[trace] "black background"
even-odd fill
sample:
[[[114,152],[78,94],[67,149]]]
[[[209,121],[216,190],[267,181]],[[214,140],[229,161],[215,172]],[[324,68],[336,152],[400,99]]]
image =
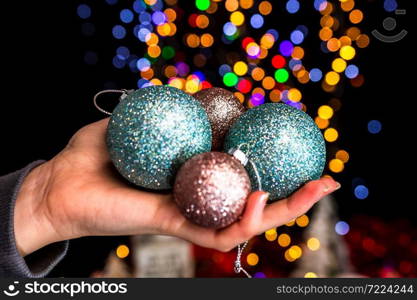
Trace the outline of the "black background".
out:
[[[0,119],[1,145],[0,175],[20,168],[37,159],[50,159],[63,148],[74,132],[84,125],[105,117],[92,106],[92,96],[111,82],[117,87],[136,88],[131,71],[115,70],[111,63],[111,57],[118,45],[111,35],[111,27],[117,22],[119,9],[130,6],[129,1],[120,1],[123,5],[112,8],[101,1],[84,1],[92,7],[96,33],[92,38],[81,35],[82,22],[76,14],[79,1],[9,1],[2,3],[1,50],[1,115]],[[343,173],[334,177],[342,183],[342,189],[335,194],[341,217],[348,220],[350,216],[357,214],[379,216],[386,221],[402,219],[407,219],[415,224],[415,197],[413,191],[414,186],[415,134],[412,124],[415,119],[412,105],[415,100],[415,46],[411,43],[413,32],[407,21],[412,17],[412,11],[407,11],[407,16],[397,16],[398,31],[403,28],[410,31],[405,39],[393,44],[385,44],[372,38],[369,48],[359,50],[357,63],[365,77],[365,84],[358,90],[347,85],[342,98],[343,105],[337,119],[337,128],[340,132],[339,146],[350,153],[351,159]],[[125,238],[96,237],[72,241],[69,255],[54,272],[54,276],[88,276],[92,270],[100,268],[107,253]],[[371,30],[376,29],[387,34],[382,27],[382,20],[389,15],[382,8],[383,1],[360,2],[359,7],[364,9],[365,19],[362,29],[370,35]],[[364,179],[371,195],[365,200],[357,200],[352,194],[352,180],[355,176]],[[318,86],[304,90],[306,106],[316,107],[326,102]],[[373,119],[380,120],[383,127],[380,134],[374,135],[367,132],[367,122]],[[93,66],[86,65],[83,58],[86,50],[92,50],[98,52],[98,64]],[[317,44],[306,44],[305,49],[317,49]],[[401,1],[398,7],[406,9],[406,1]],[[326,62],[318,60],[316,66]],[[80,260],[90,262],[82,265]],[[314,110],[309,110],[310,115],[314,115]],[[76,267],[70,265],[77,260]]]

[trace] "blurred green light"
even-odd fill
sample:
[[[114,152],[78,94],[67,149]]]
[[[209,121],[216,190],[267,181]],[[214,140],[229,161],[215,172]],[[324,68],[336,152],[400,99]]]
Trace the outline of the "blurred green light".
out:
[[[173,47],[169,46],[165,46],[164,48],[163,46],[162,53],[162,57],[167,60],[173,58],[175,55],[175,49]]]
[[[223,80],[224,84],[229,87],[235,86],[238,82],[238,76],[235,74],[231,72],[229,72],[224,75]]]
[[[282,69],[278,69],[275,71],[275,75],[274,75],[277,82],[282,83],[286,82],[288,80],[289,76],[287,70],[280,68]]]
[[[195,3],[197,8],[202,11],[207,10],[210,6],[210,0],[196,0]]]

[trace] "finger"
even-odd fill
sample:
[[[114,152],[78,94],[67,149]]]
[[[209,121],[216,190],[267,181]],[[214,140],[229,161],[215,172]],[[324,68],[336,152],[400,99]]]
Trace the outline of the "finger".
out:
[[[186,220],[180,225],[177,231],[184,239],[191,240],[202,246],[207,247],[214,248],[218,250],[226,252],[233,248],[238,244],[253,236],[253,229],[257,228],[261,225],[264,208],[268,199],[269,194],[262,191],[257,191],[250,194],[248,198],[245,210],[240,220],[225,228],[220,230],[214,230],[196,225]]]
[[[217,248],[222,251],[228,251],[233,248],[238,244],[243,242],[249,239],[256,234],[259,228],[262,224],[263,216],[263,212],[270,193],[262,191],[256,191],[249,195],[245,209],[241,219],[224,229],[217,231],[216,238],[215,236]]]
[[[97,147],[101,147],[105,146],[105,140],[106,130],[110,118],[106,118],[101,120],[87,125],[78,130],[69,141],[68,146],[83,147],[89,146],[93,145]]]
[[[246,205],[244,213],[240,221],[240,225],[243,229],[248,228],[258,228],[262,221],[263,211],[269,196],[269,193],[262,191],[255,191],[249,195]]]
[[[311,207],[323,197],[340,188],[340,184],[332,179],[330,178],[322,178],[318,180],[311,181],[305,185],[299,190],[286,199],[281,200],[267,206],[264,212],[264,216],[262,228],[263,230],[267,230],[273,227],[280,226],[292,220],[308,211]]]

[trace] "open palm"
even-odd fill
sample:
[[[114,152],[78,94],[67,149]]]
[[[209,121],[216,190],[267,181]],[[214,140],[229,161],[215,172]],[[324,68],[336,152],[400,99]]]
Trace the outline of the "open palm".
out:
[[[54,234],[54,241],[93,235],[165,234],[180,237],[202,246],[227,251],[244,241],[266,230],[286,223],[304,213],[322,197],[338,188],[338,184],[330,178],[311,181],[287,199],[266,205],[268,193],[257,191],[250,194],[245,210],[240,220],[221,230],[208,229],[194,224],[183,217],[173,200],[171,194],[155,193],[141,190],[128,184],[115,170],[109,158],[105,143],[105,133],[109,119],[104,119],[80,129],[72,138],[67,147],[51,160],[40,166],[48,173],[44,194],[37,204]]]

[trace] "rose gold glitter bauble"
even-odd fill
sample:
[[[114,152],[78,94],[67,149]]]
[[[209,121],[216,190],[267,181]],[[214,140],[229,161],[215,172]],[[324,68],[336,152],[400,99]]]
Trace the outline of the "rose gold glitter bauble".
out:
[[[212,128],[212,150],[221,150],[222,148],[224,139],[227,132],[236,119],[245,112],[245,108],[235,96],[229,91],[222,88],[215,87],[202,90],[193,95],[202,105],[206,111]]]
[[[243,212],[247,197],[251,190],[250,180],[246,171],[240,162],[232,156],[225,153],[217,152],[207,152],[195,156],[189,160],[182,166],[177,174],[174,189],[174,198],[183,215],[192,222],[205,227],[218,228],[222,228],[227,226],[236,221]]]

